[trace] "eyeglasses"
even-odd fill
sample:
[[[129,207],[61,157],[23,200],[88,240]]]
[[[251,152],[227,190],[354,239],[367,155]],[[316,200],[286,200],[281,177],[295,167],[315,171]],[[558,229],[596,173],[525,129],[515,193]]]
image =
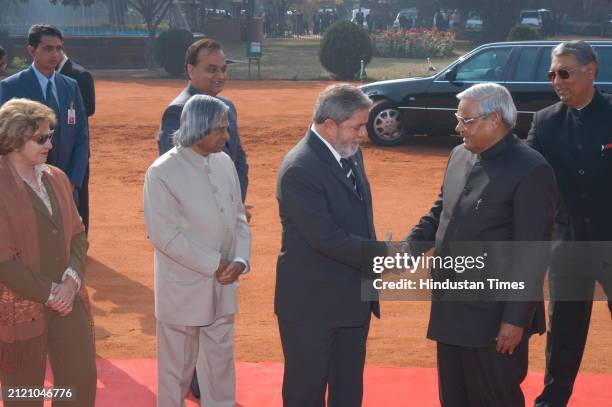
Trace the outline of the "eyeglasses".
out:
[[[46,144],[47,142],[52,140],[54,133],[52,130],[51,132],[44,134],[37,135],[32,137],[31,140],[36,142],[37,144],[42,145]]]
[[[491,114],[491,113],[482,114],[482,115],[474,117],[469,118],[465,118],[455,113],[458,123],[466,127],[469,127],[474,124],[477,120],[485,118]]]
[[[552,82],[556,79],[557,75],[558,75],[560,79],[565,80],[566,80],[570,77],[570,73],[582,67],[574,67],[576,68],[569,69],[565,69],[565,68],[554,71],[552,70],[547,72],[547,79]]]

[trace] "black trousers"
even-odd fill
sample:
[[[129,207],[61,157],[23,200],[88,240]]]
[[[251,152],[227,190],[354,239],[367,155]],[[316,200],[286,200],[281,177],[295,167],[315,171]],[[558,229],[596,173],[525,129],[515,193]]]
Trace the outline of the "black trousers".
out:
[[[283,352],[285,359],[282,393],[284,407],[325,407],[325,390],[328,392],[327,407],[361,407],[363,395],[363,374],[366,352],[366,342],[369,329],[369,319],[364,325],[357,327],[330,327],[314,324],[301,324],[278,319]]]
[[[612,297],[612,287],[607,273],[601,272],[592,272],[583,266],[574,268],[566,272],[551,272],[549,276],[551,299],[548,310],[549,316],[549,328],[547,333],[546,354],[546,367],[543,392],[536,398],[536,407],[565,407],[569,401],[582,359],[587,340],[590,323],[596,280],[600,283],[606,292],[609,301]],[[608,305],[612,313],[612,302],[608,301]],[[571,302],[566,299],[576,299]]]
[[[526,376],[528,365],[528,338],[524,338],[512,355],[502,354],[496,351],[494,347],[484,348],[473,348],[437,343],[437,355],[439,394],[441,407],[525,407],[525,400],[520,385]]]

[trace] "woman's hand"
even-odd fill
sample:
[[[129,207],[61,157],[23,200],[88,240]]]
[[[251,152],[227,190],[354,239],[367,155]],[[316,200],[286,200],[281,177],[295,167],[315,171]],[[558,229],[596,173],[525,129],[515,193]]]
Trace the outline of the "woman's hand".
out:
[[[68,315],[72,310],[74,300],[77,290],[77,283],[71,278],[67,278],[61,283],[56,285],[52,291],[53,299],[46,304],[48,307],[57,312],[62,316]]]

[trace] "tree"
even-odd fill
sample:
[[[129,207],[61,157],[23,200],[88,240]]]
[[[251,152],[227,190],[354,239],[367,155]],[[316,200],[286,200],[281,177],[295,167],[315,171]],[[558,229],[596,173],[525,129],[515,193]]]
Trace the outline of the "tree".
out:
[[[162,22],[174,0],[127,0],[128,4],[141,14],[147,27],[148,35],[145,50],[145,56],[148,68],[153,69],[154,68],[153,47],[158,26]]]
[[[147,28],[148,36],[145,45],[145,57],[148,69],[153,69],[155,65],[153,54],[153,46],[155,39],[158,26],[162,22],[174,0],[113,0],[116,6],[122,2],[130,6],[140,14],[143,18]],[[65,6],[77,7],[83,5],[85,6],[93,4],[96,0],[49,0],[53,4],[61,4]],[[109,1],[107,0],[99,0],[102,1]]]

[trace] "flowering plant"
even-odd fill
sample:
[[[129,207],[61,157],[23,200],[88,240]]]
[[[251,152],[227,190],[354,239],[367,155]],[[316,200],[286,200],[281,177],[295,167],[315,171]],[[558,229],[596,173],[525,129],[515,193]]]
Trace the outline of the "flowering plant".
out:
[[[449,56],[453,54],[455,42],[455,34],[452,32],[445,32],[436,30],[420,29],[411,28],[410,30],[393,32],[389,31],[372,33],[370,37],[373,47],[374,56],[387,57],[414,58],[419,58]]]

